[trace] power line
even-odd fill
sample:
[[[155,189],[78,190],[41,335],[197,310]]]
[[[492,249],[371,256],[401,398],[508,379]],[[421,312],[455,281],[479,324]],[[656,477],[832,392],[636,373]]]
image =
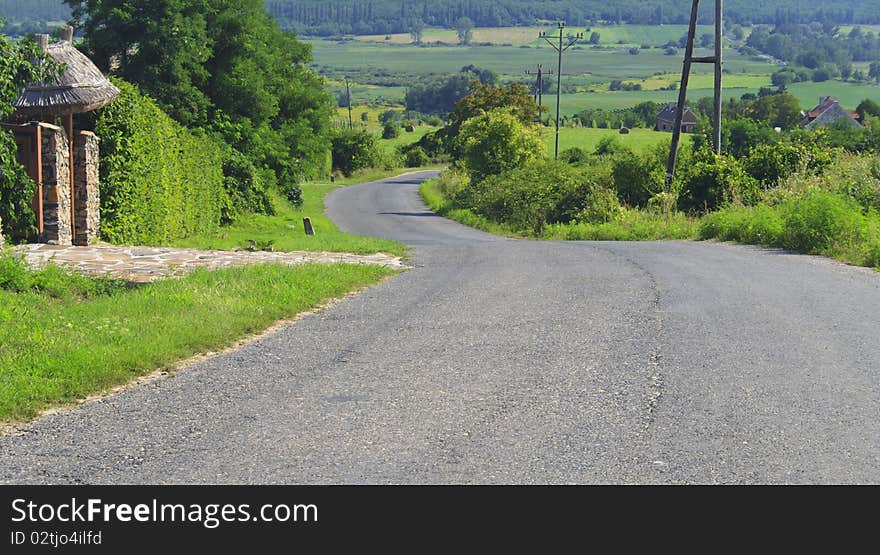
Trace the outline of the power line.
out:
[[[565,23],[560,21],[558,24],[558,37],[551,37],[558,40],[558,45],[551,41],[549,36],[545,32],[541,32],[540,36],[558,52],[557,79],[557,100],[555,126],[556,130],[555,145],[555,158],[558,159],[559,151],[560,110],[561,102],[561,86],[562,64],[562,56],[564,52],[570,48],[577,42],[583,38],[583,34],[570,35],[569,41],[567,45],[563,44]]]

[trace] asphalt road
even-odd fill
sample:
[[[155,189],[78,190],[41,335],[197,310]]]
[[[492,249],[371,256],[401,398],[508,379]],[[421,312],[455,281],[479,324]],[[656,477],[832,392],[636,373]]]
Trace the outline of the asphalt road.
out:
[[[22,435],[0,438],[0,482],[17,483],[724,483],[880,483],[880,274],[817,258],[755,248],[711,243],[552,243],[496,238],[435,216],[418,200],[417,185],[428,173],[336,190],[328,199],[328,212],[343,230],[401,240],[414,246],[413,270],[234,352],[201,362],[175,375],[25,426]]]

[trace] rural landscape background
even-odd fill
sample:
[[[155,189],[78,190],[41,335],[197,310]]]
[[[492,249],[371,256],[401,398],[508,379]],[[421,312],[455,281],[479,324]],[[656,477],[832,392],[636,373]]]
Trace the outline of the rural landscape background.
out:
[[[663,130],[662,113],[678,99],[691,3],[679,1],[359,0],[0,0],[0,121],[23,123],[12,105],[26,85],[46,81],[58,70],[34,44],[36,34],[50,34],[54,43],[67,23],[76,28],[73,42],[122,92],[111,105],[76,116],[75,125],[100,136],[100,244],[246,252],[310,251],[436,259],[412,246],[431,243],[405,225],[390,234],[339,207],[341,197],[362,199],[351,185],[381,181],[385,195],[398,181],[385,179],[417,171],[420,197],[432,212],[410,206],[377,214],[389,217],[421,217],[429,229],[436,214],[493,235],[456,235],[478,242],[501,237],[553,242],[580,241],[729,241],[830,258],[866,270],[880,267],[880,0],[843,0],[827,2],[727,0],[724,5],[722,138],[717,153],[712,142],[713,66],[697,64],[691,73],[686,105],[694,123],[682,137],[674,179],[667,179],[666,166],[672,134]],[[0,420],[16,426],[53,407],[74,403],[206,351],[217,351],[283,320],[396,275],[397,269],[372,265],[267,265],[197,271],[177,279],[135,285],[117,276],[76,273],[54,262],[37,268],[21,253],[37,234],[32,202],[37,185],[17,160],[16,144],[5,130],[0,136],[0,222],[5,245],[0,251]],[[695,38],[695,56],[714,54],[713,1],[703,1]],[[324,213],[333,197],[339,218]],[[560,37],[567,49],[560,58],[554,45]],[[304,234],[304,217],[316,232]]]

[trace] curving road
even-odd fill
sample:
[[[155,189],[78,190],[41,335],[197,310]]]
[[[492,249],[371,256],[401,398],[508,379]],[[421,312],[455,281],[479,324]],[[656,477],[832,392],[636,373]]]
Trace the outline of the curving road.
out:
[[[346,231],[401,240],[414,247],[413,269],[373,289],[261,339],[236,352],[200,362],[170,380],[161,380],[23,427],[23,435],[0,438],[0,483],[880,483],[880,274],[821,259],[756,248],[710,243],[552,243],[501,239],[432,215],[418,198],[417,185],[432,174],[426,172],[337,190],[328,199],[328,214]]]

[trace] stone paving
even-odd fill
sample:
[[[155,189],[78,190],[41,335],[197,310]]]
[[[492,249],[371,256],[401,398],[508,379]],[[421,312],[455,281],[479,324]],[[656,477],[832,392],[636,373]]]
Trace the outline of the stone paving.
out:
[[[403,269],[407,267],[399,257],[383,254],[360,255],[347,253],[315,252],[252,252],[244,250],[231,251],[101,245],[82,247],[60,246],[44,244],[29,244],[14,248],[33,267],[40,267],[52,262],[88,275],[111,277],[139,283],[145,283],[168,277],[181,276],[197,268],[218,269],[241,265],[265,263],[279,263],[292,265],[310,263],[346,263],[379,265],[394,269]]]

